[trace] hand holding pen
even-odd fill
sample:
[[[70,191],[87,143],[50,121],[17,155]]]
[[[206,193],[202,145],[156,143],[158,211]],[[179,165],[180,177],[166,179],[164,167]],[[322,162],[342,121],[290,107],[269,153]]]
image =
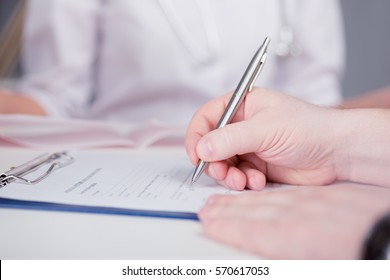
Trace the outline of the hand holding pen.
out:
[[[240,105],[245,98],[246,94],[252,90],[254,83],[259,75],[266,60],[267,54],[267,48],[269,44],[270,40],[267,36],[265,41],[255,54],[246,70],[228,104],[220,120],[217,125],[216,129],[223,127],[231,121],[238,109]],[[193,174],[192,178],[191,183],[194,183],[200,176],[203,172],[207,165],[207,162],[200,160],[197,165]]]

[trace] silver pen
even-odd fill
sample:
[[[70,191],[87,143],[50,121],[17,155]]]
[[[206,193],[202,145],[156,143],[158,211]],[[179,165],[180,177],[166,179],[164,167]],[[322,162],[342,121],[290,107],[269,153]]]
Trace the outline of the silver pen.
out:
[[[257,51],[251,61],[239,83],[230,100],[222,116],[217,125],[216,129],[223,127],[231,121],[243,100],[245,99],[246,94],[252,90],[254,82],[255,82],[261,71],[265,62],[267,55],[267,48],[270,42],[270,38],[266,37],[263,44],[261,46]],[[199,160],[192,177],[191,184],[193,184],[200,176],[203,172],[207,165],[207,161]]]

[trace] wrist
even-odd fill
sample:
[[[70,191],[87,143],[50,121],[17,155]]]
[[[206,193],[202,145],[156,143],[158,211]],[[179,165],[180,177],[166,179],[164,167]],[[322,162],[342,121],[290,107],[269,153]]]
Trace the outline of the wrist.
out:
[[[346,110],[335,109],[331,120],[333,124],[333,132],[335,132],[331,134],[331,140],[333,153],[332,155],[333,165],[335,170],[336,176],[336,180],[351,180],[351,153],[350,148],[353,137],[353,133],[351,129],[350,119]]]
[[[389,128],[390,118],[390,112],[383,109],[356,109],[351,111],[351,116],[355,121],[352,128],[350,151],[351,165],[350,180],[358,182],[376,185],[389,186],[390,184],[390,175],[388,171],[388,168],[390,164],[390,150],[388,144],[390,140],[390,132]]]
[[[388,128],[390,121],[390,112],[382,109],[346,109],[344,110],[337,110],[336,135],[335,139],[336,145],[334,149],[334,160],[338,180],[347,180],[361,183],[386,186],[390,186],[390,175],[387,171],[390,161],[390,148],[387,147],[390,140],[390,130]]]

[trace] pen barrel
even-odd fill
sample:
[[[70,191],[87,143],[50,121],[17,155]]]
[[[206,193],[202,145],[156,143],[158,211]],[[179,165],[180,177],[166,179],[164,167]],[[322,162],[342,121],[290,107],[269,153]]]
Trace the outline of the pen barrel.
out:
[[[239,83],[225,110],[224,111],[222,116],[217,125],[216,129],[223,127],[229,123],[230,123],[246,96],[247,93],[252,90],[253,85],[260,73],[265,62],[266,56],[266,52],[270,39],[267,37],[261,47],[257,51],[252,59]]]
[[[217,125],[216,129],[223,127],[229,123],[230,123],[232,119],[236,113],[245,97],[245,94],[240,92],[237,93],[235,92],[229,102],[225,110],[224,111],[222,116]],[[248,89],[243,89],[246,90]]]
[[[267,48],[271,40],[267,37],[262,45],[257,51],[252,59],[239,83],[221,117],[215,129],[221,128],[227,125],[232,120],[244,99],[247,93],[253,89],[253,85],[262,69],[266,59],[267,53],[266,55]],[[196,181],[203,171],[208,163],[200,159],[192,177],[192,183]]]

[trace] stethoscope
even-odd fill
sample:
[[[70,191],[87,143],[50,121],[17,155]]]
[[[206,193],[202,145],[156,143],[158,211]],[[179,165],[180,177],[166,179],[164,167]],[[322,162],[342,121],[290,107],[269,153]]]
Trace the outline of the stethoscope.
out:
[[[220,40],[216,23],[208,0],[194,0],[202,20],[203,28],[205,32],[207,43],[207,49],[192,37],[190,32],[186,27],[179,14],[170,0],[158,0],[159,4],[169,23],[177,36],[193,58],[200,64],[207,64],[211,63],[218,58],[218,54],[220,49]],[[275,55],[279,58],[297,57],[301,52],[301,47],[296,40],[294,30],[288,12],[287,0],[279,0],[280,14],[280,21],[281,23],[279,32],[274,44]]]
[[[288,6],[286,0],[279,0],[280,14],[280,18],[281,24],[276,43],[275,52],[277,56],[281,58],[288,57],[295,57],[300,55],[302,49],[299,43],[297,42],[294,31],[292,21],[289,17],[288,10]]]

